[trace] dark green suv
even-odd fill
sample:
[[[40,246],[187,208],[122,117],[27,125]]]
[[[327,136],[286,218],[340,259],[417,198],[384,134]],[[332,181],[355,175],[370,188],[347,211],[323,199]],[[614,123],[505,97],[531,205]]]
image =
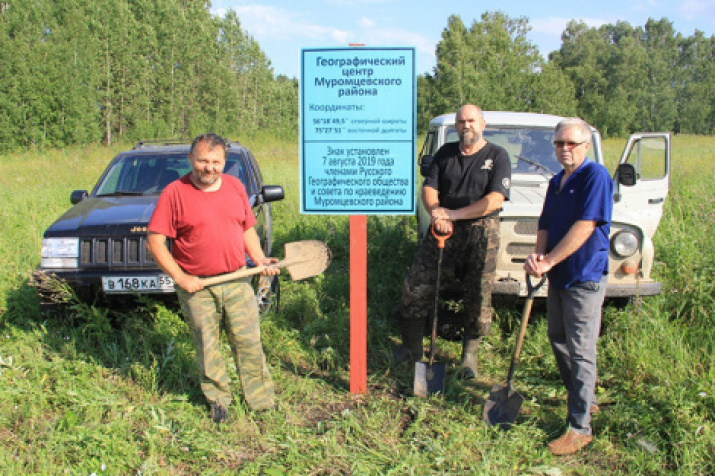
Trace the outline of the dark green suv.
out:
[[[91,192],[84,190],[73,190],[70,200],[73,206],[50,226],[43,235],[40,265],[35,274],[41,298],[47,297],[48,286],[43,285],[50,278],[64,280],[81,299],[93,301],[124,297],[139,294],[164,295],[174,293],[174,285],[170,277],[159,269],[146,249],[145,243],[148,223],[160,193],[166,185],[189,172],[191,167],[188,161],[189,143],[173,141],[147,141],[137,143],[133,149],[118,154],[110,163]],[[272,240],[272,216],[270,202],[283,199],[285,194],[281,186],[265,185],[257,162],[249,150],[238,143],[227,141],[229,145],[224,173],[238,177],[244,185],[258,222],[256,228],[266,256],[271,256]],[[279,296],[279,282],[277,277],[256,276],[253,281],[260,309],[264,311],[277,304]]]

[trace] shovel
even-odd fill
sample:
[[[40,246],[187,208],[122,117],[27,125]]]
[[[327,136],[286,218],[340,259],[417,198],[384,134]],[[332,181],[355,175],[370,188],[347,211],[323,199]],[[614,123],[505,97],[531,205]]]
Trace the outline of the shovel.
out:
[[[419,362],[415,362],[414,389],[414,395],[424,397],[436,393],[443,393],[445,381],[445,365],[442,363],[434,363],[435,349],[435,343],[438,324],[438,302],[440,281],[443,252],[446,240],[453,234],[440,235],[436,233],[434,227],[432,227],[432,234],[436,238],[439,251],[435,292],[434,311],[432,322],[431,342],[430,351],[429,363]]]
[[[222,283],[257,274],[270,267],[285,267],[293,280],[300,280],[315,276],[326,270],[331,261],[331,252],[325,244],[316,240],[306,240],[288,243],[284,244],[285,258],[281,261],[268,265],[257,266],[252,268],[242,269],[226,274],[200,279],[205,286]]]
[[[521,350],[534,298],[535,293],[544,283],[547,275],[543,276],[536,286],[532,286],[531,278],[527,273],[526,280],[528,293],[525,301],[520,328],[508,373],[506,386],[495,384],[492,389],[483,411],[483,419],[490,426],[498,425],[506,431],[516,419],[518,415],[524,399],[520,394],[513,389],[514,374]]]

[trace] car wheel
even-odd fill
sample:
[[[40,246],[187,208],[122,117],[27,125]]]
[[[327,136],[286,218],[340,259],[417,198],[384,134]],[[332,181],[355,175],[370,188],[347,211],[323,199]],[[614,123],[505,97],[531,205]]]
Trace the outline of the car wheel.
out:
[[[253,283],[260,315],[262,319],[267,313],[278,309],[280,302],[280,284],[278,276],[267,276],[259,275],[253,279]]]

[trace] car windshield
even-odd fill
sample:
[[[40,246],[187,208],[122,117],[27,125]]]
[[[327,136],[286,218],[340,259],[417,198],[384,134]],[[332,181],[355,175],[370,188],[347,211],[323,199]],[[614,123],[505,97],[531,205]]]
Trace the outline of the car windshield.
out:
[[[158,195],[170,183],[188,173],[191,169],[186,154],[154,154],[148,155],[126,154],[113,161],[103,175],[96,187],[96,196],[121,195]],[[249,193],[252,188],[247,185],[247,177],[243,158],[236,154],[229,154],[225,167],[224,172],[240,179]]]
[[[554,136],[553,128],[517,127],[493,127],[487,126],[484,131],[484,136],[486,140],[502,147],[509,153],[513,173],[526,174],[538,174],[550,176],[559,172],[562,168],[556,158],[553,144]],[[458,142],[459,138],[455,127],[450,127],[447,131],[446,142]],[[587,159],[592,160],[592,148]]]

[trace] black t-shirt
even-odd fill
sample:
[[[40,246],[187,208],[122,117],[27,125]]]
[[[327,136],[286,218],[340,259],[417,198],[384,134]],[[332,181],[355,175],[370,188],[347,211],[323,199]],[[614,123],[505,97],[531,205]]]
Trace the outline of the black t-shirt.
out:
[[[508,154],[505,149],[492,143],[488,143],[474,155],[465,156],[461,152],[459,142],[444,144],[435,154],[432,168],[423,185],[436,189],[438,193],[440,206],[450,209],[462,208],[476,202],[486,195],[492,192],[500,192],[508,201],[510,188],[511,172],[511,165]]]

